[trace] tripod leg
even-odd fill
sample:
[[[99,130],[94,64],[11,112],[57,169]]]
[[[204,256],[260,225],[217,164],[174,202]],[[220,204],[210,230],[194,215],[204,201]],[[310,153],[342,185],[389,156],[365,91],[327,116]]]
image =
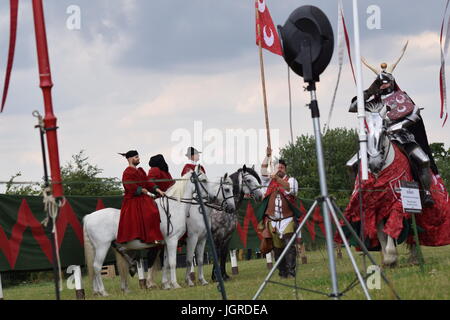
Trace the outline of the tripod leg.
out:
[[[307,213],[305,217],[298,227],[291,239],[284,249],[280,256],[280,257],[275,263],[271,270],[263,282],[255,295],[252,300],[257,300],[260,295],[267,284],[267,283],[271,278],[280,263],[282,258],[286,255],[286,253],[293,244],[295,241],[302,228],[305,224],[306,222],[314,211],[318,203],[317,199],[311,207]]]
[[[351,250],[344,233],[338,219],[334,208],[329,198],[324,199],[330,210],[331,216],[333,219],[335,223],[337,229],[343,241],[348,254],[354,269],[356,273],[365,294],[367,299],[371,300],[366,284],[361,274],[352,254]]]
[[[373,265],[378,265],[371,255],[367,249],[365,245],[358,236],[356,232],[353,228],[350,223],[338,207],[334,205],[333,204],[330,200],[331,199],[327,199],[327,201],[328,205],[333,207],[335,211],[339,213],[340,216],[343,220],[346,226],[353,236],[357,242],[359,246],[363,251],[365,255],[366,255]],[[396,298],[399,300],[401,299],[384,273],[380,267],[380,273],[382,278],[389,287]]]

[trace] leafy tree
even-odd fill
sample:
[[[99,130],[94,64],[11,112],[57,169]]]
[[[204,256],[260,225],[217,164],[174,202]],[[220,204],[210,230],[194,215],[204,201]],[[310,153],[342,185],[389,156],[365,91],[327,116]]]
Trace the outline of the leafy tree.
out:
[[[89,158],[85,155],[85,151],[81,150],[80,152],[72,156],[72,160],[61,168],[61,173],[65,195],[92,196],[122,195],[123,191],[120,180],[113,178],[103,178],[97,177],[104,171],[96,165],[89,163]],[[20,172],[11,177],[6,186],[6,194],[11,195],[41,195],[44,183],[24,184],[17,184],[14,180],[22,175]]]
[[[61,173],[64,186],[64,191],[65,195],[76,195],[95,196],[118,195],[122,194],[121,181],[114,178],[101,178],[97,177],[104,171],[97,166],[89,163],[88,158],[82,149],[79,153],[72,156],[72,161],[68,162],[65,166],[61,168]]]
[[[450,179],[450,148],[446,150],[444,146],[444,143],[431,143],[430,146],[432,153],[439,171],[439,173],[443,179],[447,188],[449,187]]]
[[[325,166],[327,177],[327,181],[330,195],[336,196],[338,206],[345,206],[347,203],[355,182],[350,177],[346,168],[345,163],[358,151],[358,136],[355,129],[336,128],[328,131],[323,137],[323,142]],[[310,199],[314,199],[320,195],[320,184],[319,180],[316,156],[315,137],[311,135],[303,135],[298,137],[295,145],[290,144],[281,150],[281,156],[287,161],[288,167],[288,174],[295,177],[299,183],[299,197]]]
[[[6,189],[5,194],[8,195],[25,195],[36,196],[41,194],[42,192],[42,187],[43,186],[38,183],[26,184],[19,184],[13,181],[17,178],[23,175],[20,171],[10,178],[6,185]]]

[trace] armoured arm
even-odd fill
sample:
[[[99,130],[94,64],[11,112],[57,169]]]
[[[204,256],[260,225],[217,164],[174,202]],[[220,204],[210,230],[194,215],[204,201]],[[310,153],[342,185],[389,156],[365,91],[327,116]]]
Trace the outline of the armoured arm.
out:
[[[387,131],[389,133],[393,133],[398,131],[402,129],[406,129],[413,124],[418,122],[421,121],[420,112],[421,108],[419,108],[416,104],[413,111],[413,112],[407,116],[402,120],[396,123],[389,125],[389,127]]]

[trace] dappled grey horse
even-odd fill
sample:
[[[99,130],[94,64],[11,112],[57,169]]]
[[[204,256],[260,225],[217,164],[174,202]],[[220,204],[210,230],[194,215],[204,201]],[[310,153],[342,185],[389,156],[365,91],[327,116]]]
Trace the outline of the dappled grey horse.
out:
[[[239,209],[245,196],[248,195],[258,201],[262,200],[263,194],[260,187],[261,185],[261,180],[254,168],[249,168],[244,165],[244,166],[230,176],[233,183],[233,190],[234,200],[236,204],[236,209],[234,212],[230,213],[213,209],[211,213],[211,229],[215,246],[219,259],[222,277],[225,281],[230,278],[226,272],[226,262],[229,250],[229,246],[232,235],[236,229],[237,223],[237,212]],[[215,270],[213,267],[212,275],[212,279],[216,281]]]

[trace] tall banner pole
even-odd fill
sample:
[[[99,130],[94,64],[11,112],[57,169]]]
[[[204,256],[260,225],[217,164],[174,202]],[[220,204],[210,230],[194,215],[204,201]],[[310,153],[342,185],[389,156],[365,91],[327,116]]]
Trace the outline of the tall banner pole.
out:
[[[47,141],[48,152],[50,164],[52,191],[54,197],[61,200],[63,197],[63,189],[61,179],[57,134],[57,119],[53,112],[53,108],[51,91],[53,84],[51,74],[49,58],[45,23],[42,0],[32,0],[35,28],[36,40],[40,82],[40,86],[43,92],[44,104],[45,110],[44,123]]]
[[[266,90],[265,81],[264,65],[263,54],[262,45],[261,28],[259,23],[257,23],[258,43],[259,50],[260,66],[262,84],[263,98],[264,106],[265,122],[267,133],[267,143],[269,148],[271,148],[271,144],[270,129],[269,124],[268,107]],[[255,6],[256,16],[256,21],[259,21],[259,12],[257,6]]]
[[[359,128],[359,139],[360,151],[361,165],[360,172],[363,181],[368,179],[368,169],[367,146],[367,137],[365,129],[365,105],[363,93],[362,70],[361,59],[360,44],[359,21],[358,9],[357,0],[353,0],[353,13],[354,31],[355,53],[356,74],[357,96],[358,112]]]
[[[267,138],[267,145],[269,149],[272,149],[271,142],[270,129],[269,122],[268,107],[266,90],[265,79],[264,66],[262,42],[261,27],[259,21],[259,12],[257,4],[257,0],[255,0],[255,10],[257,26],[258,42],[260,65],[261,78],[263,95],[264,108],[265,122]],[[269,173],[272,173],[274,171],[272,159],[270,155],[269,159],[268,168]]]

